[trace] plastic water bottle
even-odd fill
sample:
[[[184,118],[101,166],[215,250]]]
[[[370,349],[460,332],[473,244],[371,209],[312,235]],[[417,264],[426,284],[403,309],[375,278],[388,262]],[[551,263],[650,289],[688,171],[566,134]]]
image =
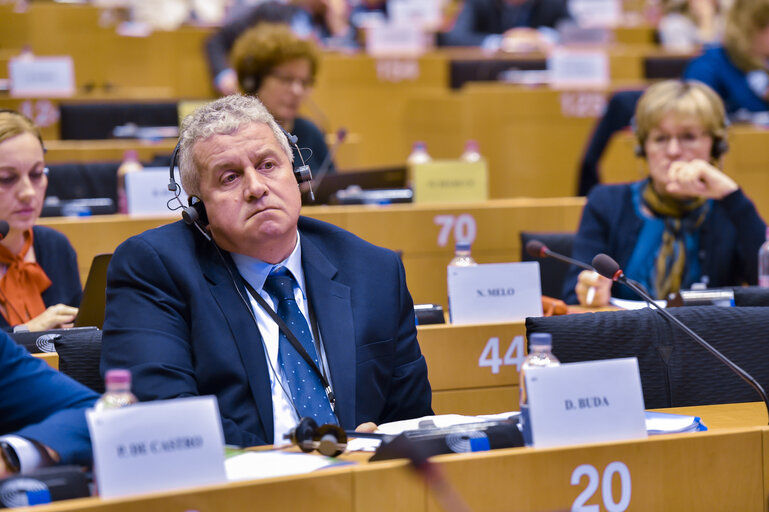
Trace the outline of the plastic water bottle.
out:
[[[420,164],[430,162],[432,159],[427,151],[425,142],[418,141],[413,144],[411,152],[407,159],[407,164],[410,165]]]
[[[455,245],[455,257],[449,262],[449,267],[464,267],[477,265],[471,254],[471,244],[457,242]]]
[[[767,227],[766,236],[766,240],[759,249],[758,256],[758,283],[760,287],[769,288],[769,227]]]
[[[131,374],[129,370],[123,369],[111,369],[106,372],[105,379],[105,392],[96,403],[94,408],[97,410],[115,409],[131,405],[139,401],[131,391]]]
[[[477,140],[469,140],[466,141],[464,150],[460,158],[462,161],[469,162],[476,162],[481,161],[482,157],[479,151],[479,146]]]
[[[520,399],[519,403],[521,415],[520,418],[524,442],[528,446],[532,446],[532,434],[531,423],[529,413],[529,404],[525,381],[525,374],[528,369],[534,367],[544,367],[557,366],[560,364],[557,358],[552,354],[552,338],[550,333],[534,333],[529,338],[529,344],[530,350],[528,355],[524,360],[521,366],[519,383],[520,393]]]
[[[118,213],[128,214],[127,196],[125,186],[125,178],[128,173],[142,171],[143,167],[139,160],[137,150],[126,150],[121,164],[117,170],[117,207]]]

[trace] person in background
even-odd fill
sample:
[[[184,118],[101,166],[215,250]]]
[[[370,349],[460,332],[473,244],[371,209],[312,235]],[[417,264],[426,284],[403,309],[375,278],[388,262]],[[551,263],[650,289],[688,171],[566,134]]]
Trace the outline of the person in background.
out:
[[[724,20],[718,0],[671,0],[664,6],[666,12],[660,20],[657,29],[660,42],[665,49],[673,51],[690,51],[700,47],[704,44],[720,42],[724,29]]]
[[[557,41],[558,37],[555,28],[559,22],[571,19],[566,0],[466,0],[452,29],[441,37],[441,44],[448,46],[478,46],[488,50],[519,51],[543,51]]]
[[[76,253],[65,236],[50,228],[35,225],[42,210],[47,184],[43,142],[38,127],[23,115],[10,111],[0,111],[0,219],[9,224],[9,232],[0,242],[0,328],[5,330],[36,331],[69,326],[75,318],[82,294]]]
[[[769,63],[769,0],[735,0],[727,18],[722,44],[706,48],[702,55],[692,60],[684,71],[683,78],[687,80],[697,80],[706,84],[716,91],[725,103],[727,114],[732,115],[740,111],[759,112],[769,111]]]
[[[294,150],[294,162],[306,161],[315,174],[324,166],[327,172],[334,173],[335,169],[323,132],[309,120],[299,116],[299,110],[314,82],[317,72],[319,59],[317,50],[311,41],[299,38],[284,24],[261,24],[246,31],[236,42],[232,50],[231,59],[238,76],[239,87],[243,93],[258,97],[284,130],[296,136],[298,146],[304,150],[301,158]]]
[[[206,41],[205,48],[208,65],[215,89],[222,95],[232,94],[238,92],[236,71],[230,65],[229,54],[236,40],[248,29],[260,23],[285,23],[301,38],[313,38],[326,47],[344,47],[355,46],[355,31],[349,24],[349,9],[346,0],[292,0],[287,2],[275,1],[267,1],[247,9],[238,17],[226,24]]]
[[[48,366],[43,360],[32,356],[21,346],[16,344],[6,333],[0,331],[0,479],[18,472],[26,473],[42,467],[58,463],[90,466],[92,462],[91,444],[84,413],[85,409],[92,407],[99,395]]]
[[[764,240],[766,226],[753,205],[734,180],[718,168],[726,148],[726,121],[723,103],[713,90],[699,82],[670,80],[651,85],[642,96],[636,108],[635,127],[638,144],[637,153],[647,164],[649,177],[636,183],[596,186],[588,196],[572,252],[574,259],[588,262],[599,253],[606,253],[617,261],[627,277],[637,281],[656,299],[663,299],[696,283],[704,283],[711,287],[734,286],[757,283],[757,252]],[[607,305],[611,296],[629,299],[637,298],[630,291],[593,272],[570,267],[564,287],[566,302],[597,306]]]

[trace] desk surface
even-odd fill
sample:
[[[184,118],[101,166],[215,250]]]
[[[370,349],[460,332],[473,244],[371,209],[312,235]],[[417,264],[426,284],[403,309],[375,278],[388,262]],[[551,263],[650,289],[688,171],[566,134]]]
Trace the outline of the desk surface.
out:
[[[518,448],[476,453],[438,456],[431,460],[441,467],[448,480],[474,511],[497,510],[549,511],[556,510],[589,510],[574,507],[580,503],[613,510],[725,510],[756,511],[765,510],[767,484],[764,477],[767,440],[766,414],[761,403],[676,409],[671,411],[687,413],[697,412],[711,428],[709,432],[656,436],[646,439],[542,449]],[[424,481],[412,472],[404,460],[348,466],[304,475],[234,483],[110,500],[89,498],[29,509],[39,512],[81,510],[111,512],[140,512],[197,510],[201,512],[251,510],[257,502],[261,510],[365,511],[442,511]]]

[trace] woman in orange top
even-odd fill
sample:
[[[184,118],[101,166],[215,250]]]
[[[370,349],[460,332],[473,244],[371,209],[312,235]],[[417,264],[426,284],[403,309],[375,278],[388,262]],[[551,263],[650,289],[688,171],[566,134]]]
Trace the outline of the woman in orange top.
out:
[[[9,232],[0,242],[0,329],[19,331],[35,331],[70,326],[75,317],[82,293],[75,251],[64,235],[49,228],[34,225],[41,212],[48,181],[43,155],[44,149],[39,129],[30,119],[11,111],[0,111],[0,221],[8,222]]]

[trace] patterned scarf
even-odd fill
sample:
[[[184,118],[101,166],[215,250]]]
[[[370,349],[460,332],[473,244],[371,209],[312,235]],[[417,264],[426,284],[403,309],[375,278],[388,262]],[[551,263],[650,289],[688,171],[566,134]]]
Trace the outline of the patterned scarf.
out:
[[[41,293],[50,287],[51,281],[37,262],[24,261],[27,254],[33,243],[33,235],[31,229],[24,233],[25,242],[21,251],[15,255],[4,246],[0,245],[0,264],[8,265],[6,272],[0,281],[0,304],[4,309],[3,315],[10,326],[22,324],[44,312],[46,308]]]
[[[696,198],[684,200],[665,195],[660,195],[649,179],[642,193],[642,200],[652,213],[664,221],[665,228],[653,272],[654,296],[659,299],[667,298],[669,294],[679,292],[685,269],[686,255],[685,232],[695,232],[705,219],[709,208],[702,208],[706,203],[706,198]]]

